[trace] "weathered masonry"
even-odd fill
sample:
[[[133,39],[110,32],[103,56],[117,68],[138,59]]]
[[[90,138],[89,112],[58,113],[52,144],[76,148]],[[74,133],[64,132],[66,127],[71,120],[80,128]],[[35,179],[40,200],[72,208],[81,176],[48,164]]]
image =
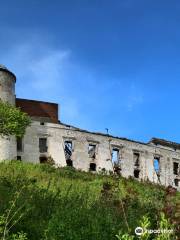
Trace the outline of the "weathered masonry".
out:
[[[131,176],[140,180],[148,180],[168,186],[169,185],[180,189],[180,144],[160,139],[154,138],[149,143],[134,141],[124,138],[116,137],[106,134],[90,132],[71,126],[62,123],[58,119],[58,104],[15,98],[15,85],[16,79],[15,75],[2,65],[0,65],[0,96],[1,100],[10,102],[20,108],[30,116],[32,120],[31,126],[27,128],[26,133],[23,139],[16,139],[12,136],[10,139],[0,138],[0,160],[15,159],[36,163],[45,163],[50,159],[54,161],[57,166],[71,166],[86,171],[110,173],[114,171],[119,174],[125,177]]]

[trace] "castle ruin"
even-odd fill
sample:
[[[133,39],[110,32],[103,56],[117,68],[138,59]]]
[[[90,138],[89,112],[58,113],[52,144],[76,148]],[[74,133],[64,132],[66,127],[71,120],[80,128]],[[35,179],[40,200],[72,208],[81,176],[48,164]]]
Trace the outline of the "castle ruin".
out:
[[[0,65],[0,99],[10,103],[19,108],[30,116],[32,121],[31,125],[26,129],[26,133],[23,139],[17,139],[13,136],[9,138],[0,138],[0,160],[15,159],[35,163],[46,163],[49,159],[53,160],[56,166],[62,167],[68,165],[84,171],[101,172],[107,173],[114,172],[125,177],[131,176],[140,180],[146,180],[166,186],[170,185],[180,190],[180,144],[157,138],[153,138],[147,143],[135,141],[124,138],[112,136],[107,134],[91,132],[84,130],[62,123],[58,118],[58,105],[53,103],[16,98],[15,91],[16,76],[4,66]]]

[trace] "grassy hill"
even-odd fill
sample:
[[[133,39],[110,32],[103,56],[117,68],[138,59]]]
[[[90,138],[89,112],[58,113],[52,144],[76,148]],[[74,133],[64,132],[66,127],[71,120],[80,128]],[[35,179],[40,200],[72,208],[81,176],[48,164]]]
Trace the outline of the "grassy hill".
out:
[[[126,179],[121,177],[98,175],[78,171],[71,168],[65,168],[57,169],[48,165],[38,165],[13,161],[0,164],[0,239],[4,239],[61,240],[98,240],[137,239],[134,234],[134,229],[138,226],[146,227],[150,229],[167,228],[174,228],[174,233],[170,236],[160,236],[154,235],[144,236],[140,239],[176,239],[178,229],[179,207],[180,195],[171,188],[166,188],[148,182],[144,183],[131,179]]]

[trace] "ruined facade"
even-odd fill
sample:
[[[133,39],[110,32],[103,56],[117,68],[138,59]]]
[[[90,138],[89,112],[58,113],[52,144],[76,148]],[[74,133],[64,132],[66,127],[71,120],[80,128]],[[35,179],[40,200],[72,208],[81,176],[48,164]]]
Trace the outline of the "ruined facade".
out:
[[[108,134],[98,133],[91,132],[61,123],[58,118],[58,104],[15,98],[15,85],[16,79],[15,75],[2,65],[0,65],[0,96],[1,100],[10,102],[11,104],[15,105],[28,114],[32,120],[32,124],[27,128],[25,136],[21,139],[15,139],[15,137],[8,138],[0,138],[0,160],[13,159],[36,163],[45,163],[50,159],[54,161],[57,166],[71,166],[86,171],[110,173],[108,172],[115,172],[125,177],[131,176],[140,180],[147,180],[167,186],[170,185],[180,189],[180,144],[160,139],[154,138],[148,143],[133,141],[125,138],[115,137]]]

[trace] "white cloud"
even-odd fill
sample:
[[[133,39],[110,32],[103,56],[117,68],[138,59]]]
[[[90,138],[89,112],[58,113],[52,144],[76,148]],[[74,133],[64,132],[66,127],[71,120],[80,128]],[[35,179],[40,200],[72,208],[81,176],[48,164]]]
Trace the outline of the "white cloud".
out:
[[[54,50],[49,53],[41,58],[37,60],[35,59],[28,67],[29,72],[32,77],[32,87],[39,90],[43,91],[52,90],[57,87],[57,84],[63,85],[62,73],[63,71],[63,66],[68,58],[70,53],[69,52],[69,51]]]
[[[57,86],[56,83],[60,84],[64,81],[61,76],[63,71],[63,67],[66,62],[70,56],[70,50],[53,49],[46,45],[42,45],[39,49],[39,42],[37,46],[30,42],[25,43],[19,43],[18,45],[14,45],[6,54],[3,58],[3,62],[7,62],[10,69],[14,70],[16,74],[20,81],[24,81],[36,90],[40,91],[45,90],[51,89]]]
[[[90,68],[72,61],[74,58],[72,51],[69,49],[63,49],[47,42],[42,37],[35,35],[32,40],[31,38],[23,42],[16,42],[7,50],[1,53],[1,58],[2,64],[4,64],[17,75],[16,89],[17,97],[31,99],[35,99],[45,101],[56,102],[60,104],[60,120],[64,122],[88,129],[97,129],[103,125],[107,126],[109,117],[112,113],[116,116],[119,116],[119,113],[125,106],[128,111],[133,111],[137,106],[143,102],[143,95],[137,86],[133,84],[129,87],[120,79],[109,79],[100,72],[94,71]],[[126,128],[123,124],[121,132]],[[118,130],[120,127],[118,124]]]
[[[68,88],[67,79],[69,75],[69,68],[71,68],[71,51],[68,49],[61,49],[53,47],[49,44],[45,43],[41,37],[37,37],[36,42],[34,38],[32,42],[31,40],[25,42],[12,45],[11,49],[10,49],[1,55],[1,60],[3,64],[7,66],[10,70],[14,72],[17,77],[16,87],[17,97],[24,98],[35,99],[45,101],[50,101],[60,103],[63,107],[63,115],[65,119],[69,119],[70,121],[75,118],[78,118],[79,112],[79,108],[78,103],[71,94],[68,93]]]

